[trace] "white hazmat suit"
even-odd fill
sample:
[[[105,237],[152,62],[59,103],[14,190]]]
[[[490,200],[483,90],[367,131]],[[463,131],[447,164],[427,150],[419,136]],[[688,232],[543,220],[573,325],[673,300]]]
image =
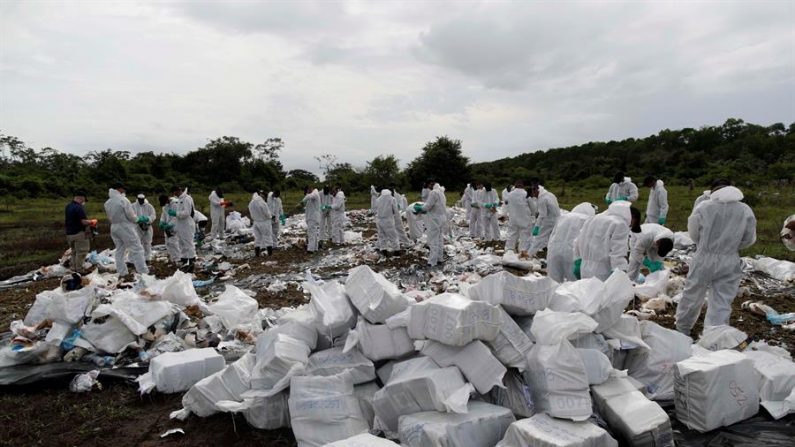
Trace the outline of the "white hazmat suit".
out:
[[[344,242],[345,213],[346,207],[345,208],[346,198],[344,192],[340,189],[333,197],[331,205],[331,239],[334,244],[343,244]]]
[[[530,245],[532,230],[535,221],[534,217],[535,213],[535,203],[528,195],[526,190],[522,188],[514,188],[508,195],[508,204],[509,214],[508,231],[505,250],[517,251],[517,243],[519,252],[526,252]]]
[[[320,236],[320,240],[327,241],[331,239],[332,229],[331,208],[333,197],[330,193],[328,194],[321,192],[321,213]]]
[[[434,266],[442,262],[442,256],[444,244],[443,237],[443,228],[447,219],[446,202],[446,198],[441,187],[437,184],[428,194],[428,198],[422,206],[421,210],[426,213],[425,223],[427,227],[427,239],[430,250],[428,260],[429,266]]]
[[[484,194],[485,190],[481,187],[472,191],[472,199],[469,208],[470,208],[469,219],[469,234],[472,239],[479,239],[483,238],[483,231],[481,218],[482,214],[481,210],[484,205]]]
[[[147,261],[151,260],[153,233],[153,225],[157,217],[154,207],[145,198],[143,205],[136,200],[132,205],[134,211],[137,217],[146,216],[148,219],[148,223],[145,230],[141,228],[141,225],[136,225],[136,231],[141,241],[144,251],[144,256]]]
[[[407,198],[402,194],[395,192],[394,197],[396,201],[398,212],[395,216],[395,224],[398,235],[399,242],[401,247],[406,247],[411,245],[411,241],[408,236],[402,220],[402,214],[406,213],[408,205]]]
[[[541,250],[547,246],[550,237],[560,215],[560,208],[556,196],[552,193],[544,189],[543,186],[539,186],[539,194],[537,200],[538,214],[534,228],[533,233],[538,233],[533,235],[532,240],[528,255],[534,256]],[[538,227],[537,231],[535,227]]]
[[[646,223],[650,223],[664,225],[666,221],[669,208],[667,191],[662,180],[657,180],[654,186],[650,189],[648,202],[646,212]]]
[[[484,188],[481,193],[482,206],[480,209],[480,221],[483,237],[487,241],[492,241],[499,240],[500,237],[497,210],[499,206],[499,200],[495,189],[487,190]],[[485,204],[489,204],[488,208]]]
[[[320,195],[317,189],[313,189],[312,191],[306,194],[303,200],[305,207],[305,220],[307,228],[307,250],[311,252],[316,252],[318,249],[318,241],[320,228],[321,200]]]
[[[176,227],[176,218],[168,213],[170,209],[176,211],[178,200],[176,197],[170,197],[168,203],[163,207],[161,212],[160,221],[163,226],[164,237],[164,241],[169,258],[172,262],[177,263],[180,259],[179,243],[176,234],[175,225]]]
[[[383,189],[375,204],[376,223],[378,238],[378,246],[379,250],[396,251],[399,249],[399,242],[397,230],[395,224],[396,221],[395,216],[399,214],[396,202],[389,189]]]
[[[676,312],[676,329],[688,335],[699,316],[708,288],[711,293],[704,324],[706,326],[728,325],[731,311],[731,304],[738,291],[742,273],[743,264],[739,255],[739,250],[749,247],[756,241],[756,219],[752,210],[747,204],[740,202],[744,196],[737,187],[727,186],[711,192],[710,199],[697,206],[688,219],[688,233],[697,246],[696,252],[690,264],[686,284]]]
[[[669,239],[673,242],[674,236],[672,231],[661,225],[654,223],[641,224],[641,233],[635,235],[634,241],[630,251],[629,262],[629,266],[627,272],[630,280],[636,281],[638,277],[645,258],[652,262],[660,263],[664,260],[659,255],[656,243],[663,239]]]
[[[283,211],[282,202],[280,197],[274,197],[272,193],[269,193],[267,200],[268,206],[272,214],[271,224],[272,244],[273,249],[278,248],[278,242],[281,226],[281,218],[284,213]]]
[[[571,212],[560,216],[551,234],[548,245],[547,258],[547,264],[548,276],[559,283],[576,280],[573,271],[573,260],[574,244],[583,226],[587,220],[595,215],[595,210],[590,203],[584,202],[574,207]]]
[[[210,210],[210,220],[211,230],[210,237],[216,239],[224,239],[225,226],[224,199],[220,197],[214,189],[209,196]]]
[[[596,277],[604,282],[615,269],[626,271],[628,266],[627,259],[628,243],[631,219],[630,202],[620,201],[611,204],[606,211],[595,216],[585,223],[575,243],[574,250],[575,261],[581,258],[581,278]]]
[[[117,271],[120,277],[129,274],[125,261],[125,255],[129,252],[129,257],[139,274],[148,274],[148,268],[145,261],[143,247],[136,231],[138,217],[135,213],[130,202],[122,193],[115,189],[109,189],[108,193],[109,199],[103,204],[111,225],[110,233],[115,247],[115,259]]]
[[[466,217],[467,221],[469,221],[472,209],[471,207],[473,196],[473,189],[469,183],[465,187],[464,193],[462,197],[462,206],[466,212]]]
[[[194,203],[186,188],[178,198],[176,206],[176,224],[175,228],[178,240],[180,253],[180,258],[184,260],[193,260],[196,256],[194,241],[196,229],[196,223],[194,215]]]
[[[272,246],[273,242],[272,227],[272,213],[266,201],[262,196],[255,192],[252,196],[252,198],[248,205],[249,212],[252,222],[253,231],[255,239],[255,247],[261,249],[266,249]]]
[[[612,183],[606,196],[606,202],[611,203],[620,200],[635,202],[638,198],[639,194],[637,186],[632,182],[630,177],[625,177],[621,183]]]

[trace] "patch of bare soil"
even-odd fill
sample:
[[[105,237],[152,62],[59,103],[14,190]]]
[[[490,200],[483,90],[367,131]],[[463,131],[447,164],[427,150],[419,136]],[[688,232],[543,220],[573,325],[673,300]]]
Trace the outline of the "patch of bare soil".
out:
[[[51,278],[26,284],[25,286],[8,289],[0,291],[0,332],[5,332],[9,331],[9,325],[11,321],[23,319],[32,305],[37,294],[43,291],[55,288],[60,285],[60,278]]]

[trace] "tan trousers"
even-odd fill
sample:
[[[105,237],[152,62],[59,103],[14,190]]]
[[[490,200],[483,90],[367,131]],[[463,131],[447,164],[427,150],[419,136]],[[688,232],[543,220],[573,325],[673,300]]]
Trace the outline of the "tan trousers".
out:
[[[83,273],[83,264],[90,249],[90,240],[85,231],[72,235],[67,235],[67,241],[71,251],[70,266],[72,270],[79,273]]]

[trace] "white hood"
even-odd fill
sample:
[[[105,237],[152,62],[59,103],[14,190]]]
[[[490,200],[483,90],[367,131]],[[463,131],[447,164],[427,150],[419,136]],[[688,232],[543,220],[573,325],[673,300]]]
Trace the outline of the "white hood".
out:
[[[595,215],[595,211],[592,205],[587,202],[583,202],[574,207],[571,212],[591,217]]]
[[[623,219],[628,225],[631,223],[631,219],[630,202],[622,201],[618,201],[610,204],[606,212],[607,215],[612,215],[617,216]]]
[[[730,202],[737,202],[741,201],[744,197],[743,193],[737,188],[733,186],[726,186],[715,191],[711,193],[710,200],[727,203]]]
[[[111,187],[108,191],[108,196],[109,198],[124,197],[124,195],[117,190],[112,188]]]
[[[656,188],[660,188],[664,186],[664,182],[661,180],[657,180],[654,186],[655,190]]]
[[[381,192],[381,196],[387,196],[391,195],[391,191],[387,189],[383,189]]]

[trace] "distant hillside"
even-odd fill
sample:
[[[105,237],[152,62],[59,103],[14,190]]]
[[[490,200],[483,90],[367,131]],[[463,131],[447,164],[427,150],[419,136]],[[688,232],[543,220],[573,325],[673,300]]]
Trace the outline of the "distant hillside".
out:
[[[639,183],[647,175],[655,175],[669,182],[687,182],[692,179],[699,184],[705,184],[718,177],[727,177],[736,182],[766,182],[777,181],[789,183],[795,179],[795,122],[787,127],[781,123],[764,126],[747,123],[733,117],[720,126],[706,126],[698,129],[662,130],[657,134],[641,139],[630,138],[621,141],[591,142],[581,145],[522,154],[514,157],[473,164],[471,170],[473,178],[501,185],[535,176],[553,183],[563,182],[597,186],[605,183],[605,177],[610,178],[620,169]]]

